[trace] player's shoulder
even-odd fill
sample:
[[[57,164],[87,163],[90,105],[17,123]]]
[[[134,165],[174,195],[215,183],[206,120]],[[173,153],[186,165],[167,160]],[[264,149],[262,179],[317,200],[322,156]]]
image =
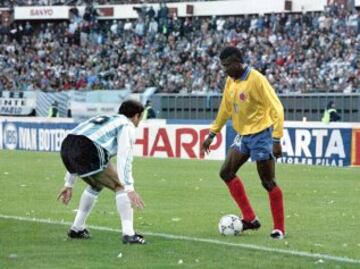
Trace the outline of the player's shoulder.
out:
[[[250,69],[249,78],[252,79],[262,79],[264,76],[261,72],[256,69],[252,67]]]
[[[116,115],[112,115],[111,117],[114,121],[123,122],[127,122],[128,120],[129,119],[125,116],[121,114],[114,114]]]
[[[132,123],[130,119],[123,115],[119,114],[115,115],[114,116],[116,124],[123,127],[124,128],[128,128],[130,129],[135,128],[134,124]]]
[[[251,83],[257,86],[264,86],[262,85],[266,84],[266,80],[267,80],[265,76],[258,70],[252,67],[249,75],[249,79],[250,83]]]

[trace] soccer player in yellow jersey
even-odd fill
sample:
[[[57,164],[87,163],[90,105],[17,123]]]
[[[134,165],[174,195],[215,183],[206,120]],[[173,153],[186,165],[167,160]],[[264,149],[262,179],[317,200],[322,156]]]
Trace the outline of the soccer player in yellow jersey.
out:
[[[220,171],[220,176],[227,185],[232,196],[242,212],[243,230],[258,229],[261,225],[247,197],[244,186],[240,178],[236,174],[240,167],[250,158],[256,162],[257,170],[263,186],[268,193],[274,226],[270,236],[275,239],[283,239],[285,234],[283,197],[282,192],[275,179],[275,158],[282,156],[280,140],[283,134],[283,124],[284,118],[283,107],[276,94],[266,78],[257,71],[243,63],[241,51],[237,48],[228,46],[224,48],[220,54],[220,60],[224,71],[228,75],[219,111],[215,120],[211,126],[209,135],[202,145],[201,150],[208,153],[213,139],[225,124],[227,120],[231,117],[233,126],[237,133],[233,143],[230,148]]]

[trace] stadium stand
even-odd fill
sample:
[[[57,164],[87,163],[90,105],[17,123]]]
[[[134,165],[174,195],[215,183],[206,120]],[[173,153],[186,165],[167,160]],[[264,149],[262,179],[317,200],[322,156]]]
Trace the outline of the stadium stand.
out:
[[[73,89],[130,89],[135,93],[141,92],[147,87],[156,87],[160,93],[216,93],[222,90],[224,80],[217,56],[224,44],[231,44],[244,48],[245,60],[266,75],[271,83],[279,93],[295,93],[330,92],[348,93],[360,92],[360,12],[356,10],[350,11],[343,9],[335,4],[326,8],[324,12],[290,13],[218,17],[173,17],[168,14],[166,8],[158,10],[148,10],[139,13],[139,19],[110,21],[97,20],[97,15],[89,8],[82,17],[74,8],[70,21],[34,22],[16,21],[9,25],[0,24],[0,90],[32,90],[57,91]],[[45,3],[50,1],[15,1],[26,4]]]

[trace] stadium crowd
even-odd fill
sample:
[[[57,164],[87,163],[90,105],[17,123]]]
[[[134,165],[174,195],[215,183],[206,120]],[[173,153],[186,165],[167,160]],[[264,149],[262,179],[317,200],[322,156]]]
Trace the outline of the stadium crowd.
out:
[[[139,9],[139,18],[135,20],[125,20],[109,21],[97,20],[97,14],[89,7],[82,16],[74,8],[70,21],[33,23],[27,22],[14,22],[11,26],[0,25],[0,90],[37,90],[56,91],[74,89],[130,89],[134,92],[141,92],[148,87],[156,87],[161,93],[202,93],[221,92],[224,84],[224,77],[218,58],[218,53],[225,44],[231,44],[243,49],[246,62],[266,75],[278,93],[339,92],[360,92],[360,12],[356,10],[349,11],[334,5],[328,7],[322,12],[311,12],[300,14],[289,13],[222,17],[191,17],[181,18],[170,15],[167,6],[163,4],[159,10],[149,9]]]

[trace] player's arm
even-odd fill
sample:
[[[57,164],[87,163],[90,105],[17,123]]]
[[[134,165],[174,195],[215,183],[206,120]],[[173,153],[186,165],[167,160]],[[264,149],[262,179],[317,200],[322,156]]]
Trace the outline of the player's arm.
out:
[[[121,184],[124,188],[124,191],[128,193],[130,200],[135,207],[142,209],[145,206],[140,196],[135,192],[134,185],[134,181],[132,173],[133,150],[133,146],[135,141],[135,132],[134,128],[128,125],[124,125],[122,129],[118,136],[117,140],[118,144],[117,161],[117,170],[119,178]]]
[[[273,128],[273,153],[276,158],[281,157],[282,151],[280,141],[283,135],[284,117],[284,109],[279,99],[274,90],[266,78],[266,77],[262,76],[261,81],[262,93],[264,94],[264,98],[266,106],[270,108],[270,115],[274,123]]]
[[[132,143],[131,139],[132,137],[132,131],[130,126],[123,126],[123,127],[117,138],[118,142],[117,161],[117,170],[120,182],[126,192],[134,191],[134,180],[132,174],[132,160],[133,162]]]
[[[224,88],[223,95],[219,109],[218,113],[214,121],[210,127],[209,135],[203,143],[201,147],[201,152],[204,153],[209,153],[209,149],[211,144],[217,133],[219,133],[226,122],[231,116],[231,104],[230,99],[228,95],[228,90],[227,90],[230,85],[230,80],[228,77],[226,84]]]
[[[72,190],[74,185],[76,181],[76,174],[72,174],[68,172],[66,172],[64,180],[65,182],[64,186],[60,192],[57,198],[59,200],[60,200],[66,205],[68,204],[72,197]]]
[[[264,99],[266,103],[266,106],[270,108],[270,114],[272,119],[274,123],[273,130],[273,137],[275,141],[281,139],[283,135],[284,117],[284,108],[274,90],[266,78],[263,76],[261,80],[261,86],[263,90]]]
[[[232,106],[229,94],[229,90],[228,89],[230,86],[231,82],[229,78],[228,78],[225,85],[221,102],[218,113],[215,119],[210,128],[210,133],[214,134],[215,135],[220,132],[222,128],[225,124],[227,120],[231,117],[232,110]]]

